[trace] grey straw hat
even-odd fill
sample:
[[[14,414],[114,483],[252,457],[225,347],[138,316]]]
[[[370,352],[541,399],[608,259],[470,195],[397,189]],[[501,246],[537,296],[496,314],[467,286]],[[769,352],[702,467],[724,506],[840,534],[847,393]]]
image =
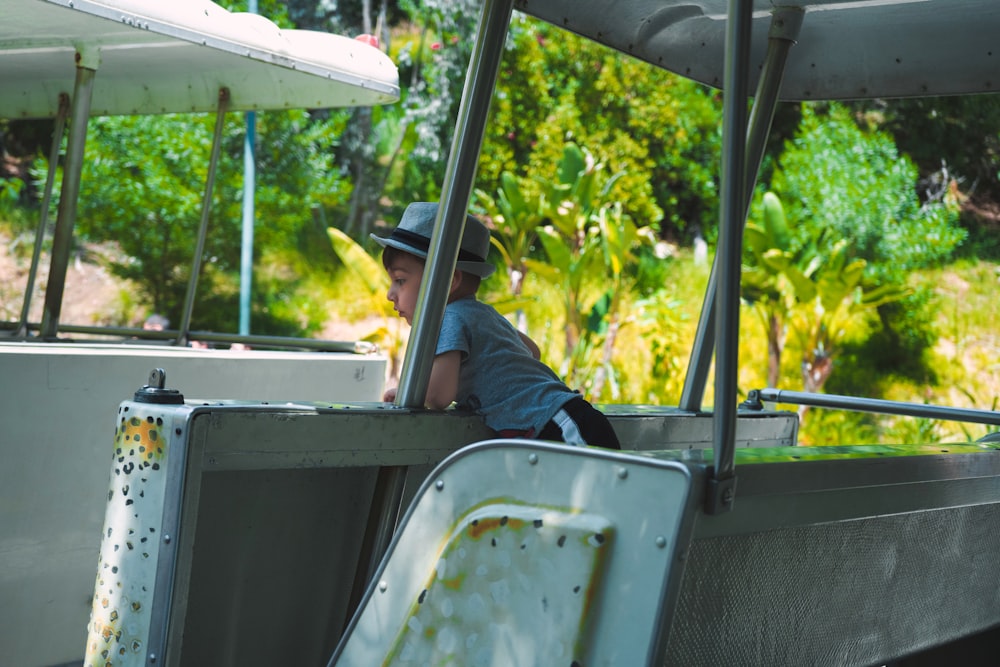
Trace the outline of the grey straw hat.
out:
[[[414,202],[406,208],[398,225],[389,237],[370,236],[382,247],[389,246],[426,259],[437,212],[438,204],[434,202]],[[485,278],[492,274],[496,268],[486,260],[490,245],[490,232],[482,222],[470,215],[467,215],[456,269]]]

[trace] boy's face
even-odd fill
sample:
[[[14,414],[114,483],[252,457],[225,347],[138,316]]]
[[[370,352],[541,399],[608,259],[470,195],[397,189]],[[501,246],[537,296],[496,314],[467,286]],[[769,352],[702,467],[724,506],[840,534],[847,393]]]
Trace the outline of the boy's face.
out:
[[[387,299],[392,302],[395,310],[411,326],[424,268],[424,264],[418,259],[411,255],[404,253],[397,253],[387,268],[387,272],[391,282],[387,295]]]

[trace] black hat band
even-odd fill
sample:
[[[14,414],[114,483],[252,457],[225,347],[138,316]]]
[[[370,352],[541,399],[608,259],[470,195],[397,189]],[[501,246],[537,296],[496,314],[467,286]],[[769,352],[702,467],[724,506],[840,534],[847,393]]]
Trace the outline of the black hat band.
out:
[[[398,228],[395,228],[391,234],[391,238],[412,247],[425,253],[429,252],[430,239],[422,235]],[[458,259],[460,261],[466,261],[481,262],[485,263],[485,259],[465,249],[460,248]]]

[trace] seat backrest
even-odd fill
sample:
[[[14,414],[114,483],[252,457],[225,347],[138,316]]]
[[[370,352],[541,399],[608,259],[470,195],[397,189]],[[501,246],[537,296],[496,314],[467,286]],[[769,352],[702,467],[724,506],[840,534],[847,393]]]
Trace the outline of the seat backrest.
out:
[[[664,601],[691,489],[690,471],[679,463],[607,451],[520,440],[493,440],[470,446],[443,462],[426,481],[404,519],[376,577],[330,664],[362,667],[381,664],[545,665],[606,664],[648,665],[662,649]]]

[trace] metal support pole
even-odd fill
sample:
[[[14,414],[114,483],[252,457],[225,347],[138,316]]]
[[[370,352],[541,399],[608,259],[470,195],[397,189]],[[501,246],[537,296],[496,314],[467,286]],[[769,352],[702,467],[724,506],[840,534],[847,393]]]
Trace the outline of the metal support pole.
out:
[[[484,0],[474,49],[471,57],[456,125],[458,129],[447,164],[439,208],[431,240],[414,318],[414,326],[410,333],[396,400],[397,405],[411,407],[423,406],[452,275],[455,269],[487,118],[513,7],[513,0]],[[405,479],[405,467],[386,466],[380,469],[370,514],[369,529],[364,538],[362,554],[367,554],[369,580],[376,572],[395,530]]]
[[[57,335],[68,265],[72,244],[87,128],[91,104],[94,78],[99,64],[99,51],[77,51],[77,69],[71,108],[71,120],[56,227],[54,232],[49,274],[47,281],[40,336],[45,339],[54,339]]]
[[[230,94],[228,88],[222,88],[219,92],[217,113],[213,139],[213,143],[203,199],[200,224],[183,311],[176,345],[187,345],[197,285],[201,268],[211,209],[212,194],[221,148],[222,133],[230,99]]]
[[[249,110],[246,114],[246,133],[244,145],[244,171],[242,214],[242,227],[239,314],[239,333],[245,336],[250,334],[251,316],[251,296],[252,290],[255,205],[256,165],[255,153],[256,141],[256,113]],[[258,0],[248,0],[248,13],[254,14],[258,12]]]
[[[823,408],[889,414],[947,421],[955,421],[1000,426],[1000,412],[989,410],[953,407],[878,399],[782,390],[768,388],[750,391],[744,406],[749,409],[763,410],[762,402],[768,402],[801,405]]]
[[[45,237],[45,231],[48,224],[51,199],[62,140],[65,129],[66,120],[70,109],[70,99],[66,93],[59,93],[59,104],[53,132],[48,164],[48,171],[42,199],[39,223],[36,232],[32,258],[22,303],[22,307],[18,327],[12,336],[20,338],[26,338],[28,334],[28,321],[41,252]]]
[[[254,111],[246,112],[246,134],[244,146],[244,175],[242,213],[242,229],[240,287],[239,331],[240,335],[250,335],[253,268],[254,226],[255,218],[255,191],[256,175],[255,171],[256,115]]]
[[[732,510],[736,482],[734,466],[737,395],[738,345],[742,238],[741,234],[745,206],[746,174],[746,141],[743,129],[747,127],[747,78],[751,36],[752,5],[742,0],[730,0],[727,25],[724,91],[723,152],[721,181],[722,201],[718,249],[719,285],[716,312],[716,337],[717,343],[713,434],[714,472],[709,482],[706,512],[713,514]]]
[[[798,8],[781,8],[774,11],[769,34],[768,50],[754,99],[747,139],[747,159],[744,222],[753,196],[753,188],[759,169],[772,123],[789,50],[794,44],[802,23],[803,11]],[[715,309],[719,256],[717,251],[711,271],[679,405],[681,409],[693,412],[701,410],[715,342]]]
[[[460,106],[457,123],[459,131],[454,140],[446,169],[440,205],[430,244],[414,319],[415,323],[409,338],[397,395],[397,405],[422,408],[452,276],[455,268],[490,104],[494,89],[513,6],[512,0],[485,0]]]

